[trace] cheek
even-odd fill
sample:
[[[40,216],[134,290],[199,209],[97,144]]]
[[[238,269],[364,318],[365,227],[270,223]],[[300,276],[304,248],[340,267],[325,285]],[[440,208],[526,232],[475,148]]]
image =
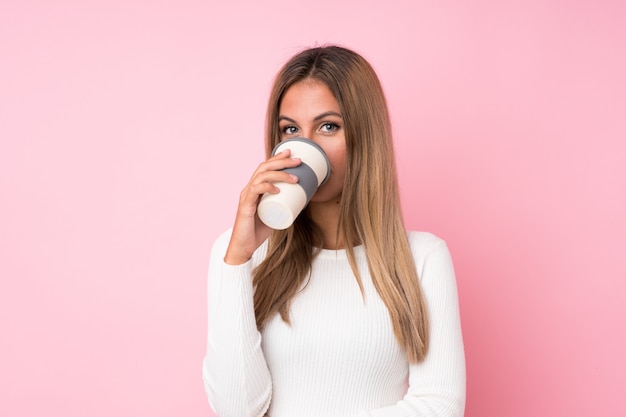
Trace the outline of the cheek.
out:
[[[334,157],[329,157],[330,162],[331,166],[331,174],[330,181],[338,185],[343,184],[345,173],[345,156],[341,155],[334,155]]]
[[[338,183],[342,184],[345,170],[346,158],[346,148],[344,140],[334,140],[320,143],[321,146],[329,160],[331,171],[330,182],[334,184]]]
[[[345,147],[335,147],[337,148],[325,149],[326,154],[329,160],[331,167],[331,169],[339,171],[343,171],[345,166],[346,158],[346,154]]]

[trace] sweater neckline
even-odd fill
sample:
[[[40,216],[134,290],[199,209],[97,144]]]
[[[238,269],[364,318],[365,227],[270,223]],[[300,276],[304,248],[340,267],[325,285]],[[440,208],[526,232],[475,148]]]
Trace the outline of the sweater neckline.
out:
[[[317,254],[317,257],[321,259],[348,259],[347,250],[345,249],[325,249],[321,248]],[[363,244],[353,247],[355,257],[359,257],[363,255],[365,251]]]

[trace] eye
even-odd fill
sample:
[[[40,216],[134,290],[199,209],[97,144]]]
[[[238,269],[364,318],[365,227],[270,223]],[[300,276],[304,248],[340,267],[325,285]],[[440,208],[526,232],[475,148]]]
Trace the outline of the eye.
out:
[[[296,126],[290,125],[288,125],[281,128],[281,131],[283,134],[290,135],[296,134],[298,132],[298,128]]]
[[[332,133],[339,129],[341,127],[337,124],[332,122],[325,122],[327,123],[323,123],[320,127],[320,131],[324,132],[325,133]]]

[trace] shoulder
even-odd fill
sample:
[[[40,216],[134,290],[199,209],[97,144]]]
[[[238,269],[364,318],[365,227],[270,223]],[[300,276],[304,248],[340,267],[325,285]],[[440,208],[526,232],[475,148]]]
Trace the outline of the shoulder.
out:
[[[430,260],[432,261],[436,259],[447,263],[451,263],[451,260],[448,248],[445,240],[432,233],[421,231],[407,231],[407,237],[419,276],[421,277],[426,263]]]
[[[223,253],[225,254],[227,248],[232,234],[232,228],[229,228],[221,233],[221,234],[217,236],[213,242],[212,249],[213,252]]]
[[[417,246],[423,247],[427,247],[441,243],[445,243],[445,241],[436,235],[432,233],[424,231],[407,231],[407,237],[412,247]]]
[[[407,231],[407,238],[413,254],[421,257],[425,255],[432,250],[438,247],[446,245],[445,241],[441,238],[434,234],[429,232],[419,231]]]

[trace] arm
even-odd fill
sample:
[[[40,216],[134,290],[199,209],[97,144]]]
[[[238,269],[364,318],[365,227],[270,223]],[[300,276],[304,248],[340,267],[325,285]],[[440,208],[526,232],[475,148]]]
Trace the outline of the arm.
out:
[[[228,232],[217,239],[212,249],[208,280],[208,305],[209,309],[207,349],[203,364],[203,377],[205,389],[211,406],[219,417],[260,417],[267,411],[271,398],[271,377],[261,347],[261,336],[257,329],[253,305],[253,291],[251,274],[252,260],[240,265],[229,265],[223,261],[230,236]]]
[[[284,151],[260,164],[241,193],[235,223],[231,232],[224,234],[217,239],[212,249],[208,277],[208,305],[209,309],[207,350],[203,365],[203,377],[205,389],[211,406],[220,417],[260,417],[267,411],[271,398],[272,387],[271,378],[261,346],[261,335],[257,329],[253,299],[252,268],[261,261],[265,251],[259,249],[270,233],[270,229],[259,220],[256,211],[260,196],[267,192],[276,194],[280,190],[272,184],[276,182],[297,182],[297,178],[281,170],[299,165],[302,161],[290,158],[290,151]]]
[[[429,351],[423,363],[409,365],[409,386],[406,396],[395,405],[361,413],[358,417],[460,417],[464,416],[465,400],[465,363],[455,274],[451,258],[445,242],[434,237],[426,255],[417,266],[422,287],[428,306],[431,333]]]

